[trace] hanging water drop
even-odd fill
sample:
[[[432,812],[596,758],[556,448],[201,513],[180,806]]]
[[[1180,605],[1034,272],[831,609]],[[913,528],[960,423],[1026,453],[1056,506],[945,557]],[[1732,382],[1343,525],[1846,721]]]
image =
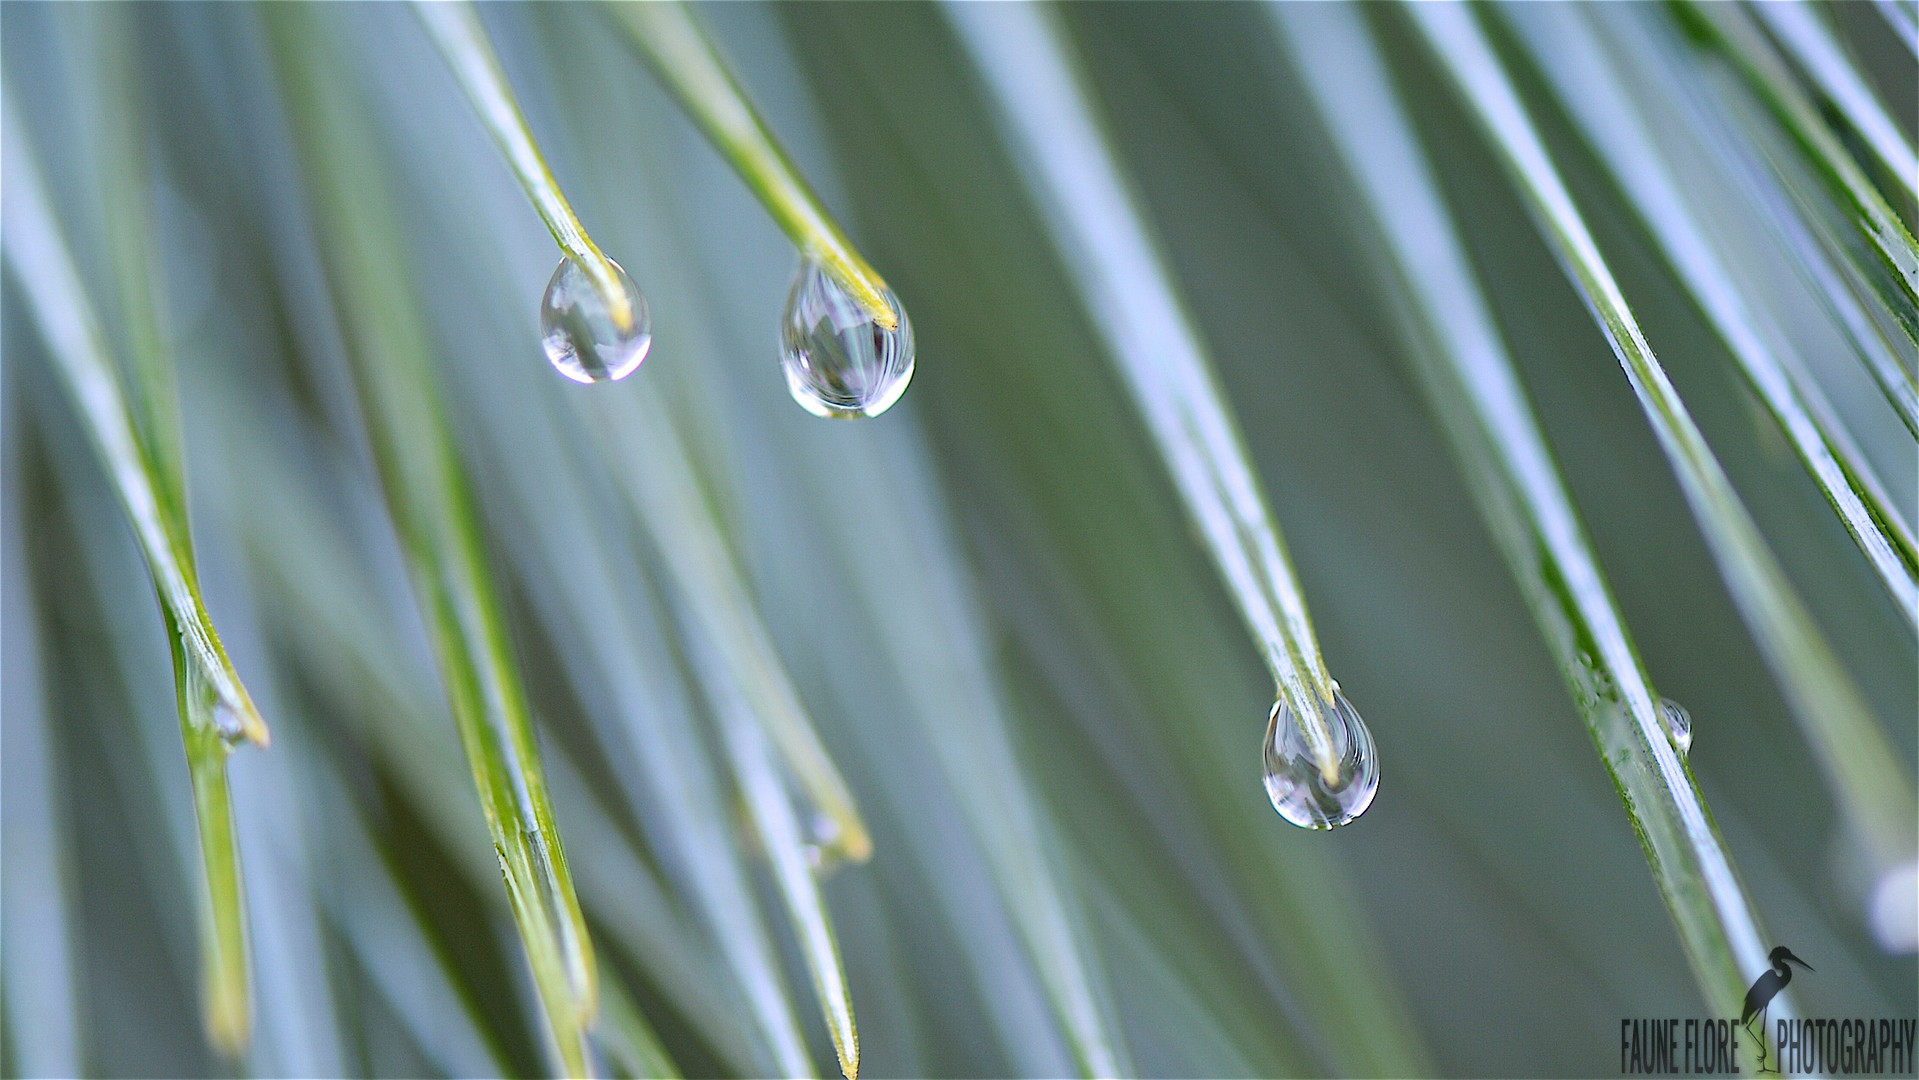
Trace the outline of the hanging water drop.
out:
[[[1687,710],[1676,702],[1663,697],[1658,700],[1656,712],[1669,739],[1682,757],[1688,753],[1693,737],[1691,718]]]
[[[541,306],[542,346],[549,361],[564,377],[585,384],[618,380],[631,373],[644,359],[651,344],[650,317],[644,298],[624,270],[610,260],[630,307],[630,317],[623,326],[592,277],[571,256],[561,260],[547,287]]]
[[[226,747],[231,750],[246,740],[245,727],[237,713],[223,702],[215,702],[212,711],[212,718],[214,730]]]
[[[803,823],[803,851],[811,868],[818,877],[828,876],[844,859],[844,834],[839,822],[829,815],[817,811],[807,814]]]
[[[1307,735],[1284,700],[1274,703],[1263,743],[1264,784],[1275,810],[1288,821],[1303,828],[1321,830],[1343,825],[1362,815],[1372,802],[1378,787],[1378,766],[1370,730],[1342,694],[1335,689],[1332,702],[1322,702],[1318,715],[1331,741],[1332,769],[1324,768]]]
[[[913,374],[915,358],[913,331],[902,306],[889,288],[882,291],[897,318],[897,327],[886,328],[834,281],[816,261],[804,262],[789,294],[781,325],[781,363],[793,399],[814,415],[830,418],[874,417],[882,413],[903,394]]]

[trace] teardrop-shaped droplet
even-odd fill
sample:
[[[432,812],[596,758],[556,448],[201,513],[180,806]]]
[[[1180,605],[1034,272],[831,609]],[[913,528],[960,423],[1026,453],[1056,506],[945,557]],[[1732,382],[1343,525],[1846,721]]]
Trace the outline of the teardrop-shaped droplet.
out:
[[[809,260],[802,267],[790,291],[781,325],[781,362],[790,392],[800,405],[817,416],[832,418],[873,417],[885,411],[903,394],[913,375],[915,358],[913,331],[903,307],[889,288],[883,292],[899,323],[892,330],[883,326],[815,262]]]
[[[1692,721],[1687,710],[1676,702],[1662,697],[1658,701],[1656,710],[1662,726],[1671,742],[1682,757],[1688,753],[1693,738]]]
[[[1329,776],[1289,706],[1282,701],[1274,703],[1263,745],[1264,784],[1275,810],[1288,821],[1305,829],[1329,829],[1348,823],[1366,811],[1378,791],[1378,766],[1370,730],[1342,694],[1335,690],[1333,702],[1322,702],[1319,714],[1330,736],[1336,765]]]
[[[549,361],[564,377],[585,384],[618,380],[633,372],[645,358],[651,344],[650,317],[644,298],[624,270],[610,260],[630,306],[631,319],[623,327],[608,304],[605,295],[575,259],[563,257],[548,285],[541,304],[542,346]]]

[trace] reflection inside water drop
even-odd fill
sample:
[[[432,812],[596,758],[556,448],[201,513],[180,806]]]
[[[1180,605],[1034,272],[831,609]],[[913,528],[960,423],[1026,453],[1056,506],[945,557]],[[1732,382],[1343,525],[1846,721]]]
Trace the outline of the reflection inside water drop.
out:
[[[1676,702],[1663,697],[1658,700],[1656,710],[1662,727],[1679,754],[1683,756],[1688,753],[1693,738],[1692,721],[1688,711]]]
[[[817,416],[832,418],[871,417],[886,411],[904,392],[914,371],[915,353],[913,332],[903,307],[889,288],[883,292],[899,321],[894,330],[883,327],[817,263],[809,260],[802,266],[790,292],[781,325],[781,364],[792,396],[803,407]]]
[[[542,345],[547,358],[562,375],[581,384],[619,380],[635,370],[645,357],[651,344],[650,317],[644,298],[624,270],[610,260],[631,307],[631,325],[621,328],[604,295],[584,269],[570,257],[563,258],[548,285],[541,304]]]
[[[1378,764],[1369,730],[1343,694],[1335,690],[1332,703],[1323,702],[1319,714],[1329,733],[1337,764],[1329,780],[1291,708],[1282,701],[1274,704],[1263,744],[1264,785],[1276,811],[1289,822],[1307,829],[1328,829],[1342,825],[1365,813],[1378,789]]]

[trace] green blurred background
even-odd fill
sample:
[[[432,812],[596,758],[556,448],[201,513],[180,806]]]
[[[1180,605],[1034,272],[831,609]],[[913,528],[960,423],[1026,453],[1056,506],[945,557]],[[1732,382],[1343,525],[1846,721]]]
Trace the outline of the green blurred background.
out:
[[[835,1070],[811,986],[732,796],[644,506],[623,498],[621,429],[667,415],[787,668],[873,829],[875,856],[824,881],[858,1016],[865,1075],[1067,1075],[1080,1067],[996,846],[1010,836],[1050,867],[1096,998],[1133,1071],[1153,1075],[1611,1075],[1620,1018],[1706,1015],[1630,823],[1417,387],[1345,179],[1265,13],[1248,4],[1078,4],[1064,10],[1138,194],[1206,342],[1291,550],[1332,670],[1373,730],[1383,767],[1378,801],[1351,827],[1307,834],[1276,818],[1258,783],[1269,680],[1008,157],[966,56],[930,5],[704,4],[698,14],[785,147],[911,311],[920,351],[903,403],[873,422],[823,423],[793,407],[777,370],[775,321],[797,261],[790,245],[592,5],[484,4],[483,17],[554,172],[598,241],[653,303],[654,351],[626,382],[581,388],[546,370],[534,317],[555,254],[410,11],[396,4],[324,4],[301,47],[370,121],[354,145],[396,211],[388,257],[407,268],[547,749],[558,819],[603,963],[687,1075],[773,1071],[728,938],[758,926],[818,1070]],[[195,844],[162,631],[133,541],[10,281],[4,330],[7,412],[5,1069],[117,1075],[540,1073],[538,1014],[372,467],[319,254],[329,224],[309,201],[261,13],[248,5],[6,5],[0,12],[9,114],[30,132],[84,276],[107,300],[114,248],[93,201],[106,183],[89,152],[101,97],[131,85],[139,99],[208,603],[276,738],[231,759],[253,928],[256,1034],[244,1061],[214,1056],[196,1018]],[[1397,10],[1369,11],[1650,675],[1695,718],[1690,765],[1769,933],[1818,968],[1792,983],[1802,1016],[1912,1016],[1919,1007],[1914,956],[1885,954],[1868,931],[1829,790],[1728,596],[1617,362],[1494,160]],[[1910,630],[1619,195],[1522,62],[1513,65],[1659,357],[1913,772],[1919,680]],[[1916,66],[1866,3],[1828,8],[1911,139]],[[1917,502],[1913,443],[1867,393],[1842,398],[1904,514]],[[742,866],[745,908],[716,915],[704,859]],[[1660,6],[1620,12],[1679,39]],[[117,20],[137,45],[117,55],[97,43]]]

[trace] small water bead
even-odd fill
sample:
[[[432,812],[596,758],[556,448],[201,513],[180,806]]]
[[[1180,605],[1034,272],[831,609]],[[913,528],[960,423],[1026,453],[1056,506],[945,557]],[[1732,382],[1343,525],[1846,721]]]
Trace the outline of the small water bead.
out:
[[[829,418],[877,417],[898,400],[911,380],[915,362],[914,334],[903,307],[889,288],[883,294],[899,320],[892,330],[881,325],[817,263],[809,260],[802,266],[791,289],[781,324],[781,363],[792,397],[812,414]]]
[[[1286,820],[1303,828],[1322,830],[1344,825],[1364,813],[1374,799],[1378,784],[1378,764],[1370,731],[1343,694],[1335,690],[1333,702],[1323,703],[1320,713],[1330,735],[1338,766],[1329,781],[1289,705],[1277,701],[1270,714],[1263,745],[1264,785],[1275,809]]]
[[[813,812],[806,815],[803,825],[802,849],[813,872],[819,877],[826,877],[845,860],[844,833],[838,821],[825,813]]]
[[[547,287],[541,305],[542,346],[549,361],[564,377],[585,384],[618,380],[633,372],[646,357],[651,343],[650,316],[644,298],[624,270],[610,260],[631,307],[632,319],[627,327],[620,327],[601,290],[575,260],[568,256],[561,261]]]
[[[213,706],[212,717],[214,730],[226,746],[231,749],[246,741],[245,727],[237,713],[221,701]]]
[[[1688,753],[1693,738],[1692,721],[1688,711],[1676,702],[1662,697],[1657,702],[1657,715],[1669,739],[1682,757]]]

